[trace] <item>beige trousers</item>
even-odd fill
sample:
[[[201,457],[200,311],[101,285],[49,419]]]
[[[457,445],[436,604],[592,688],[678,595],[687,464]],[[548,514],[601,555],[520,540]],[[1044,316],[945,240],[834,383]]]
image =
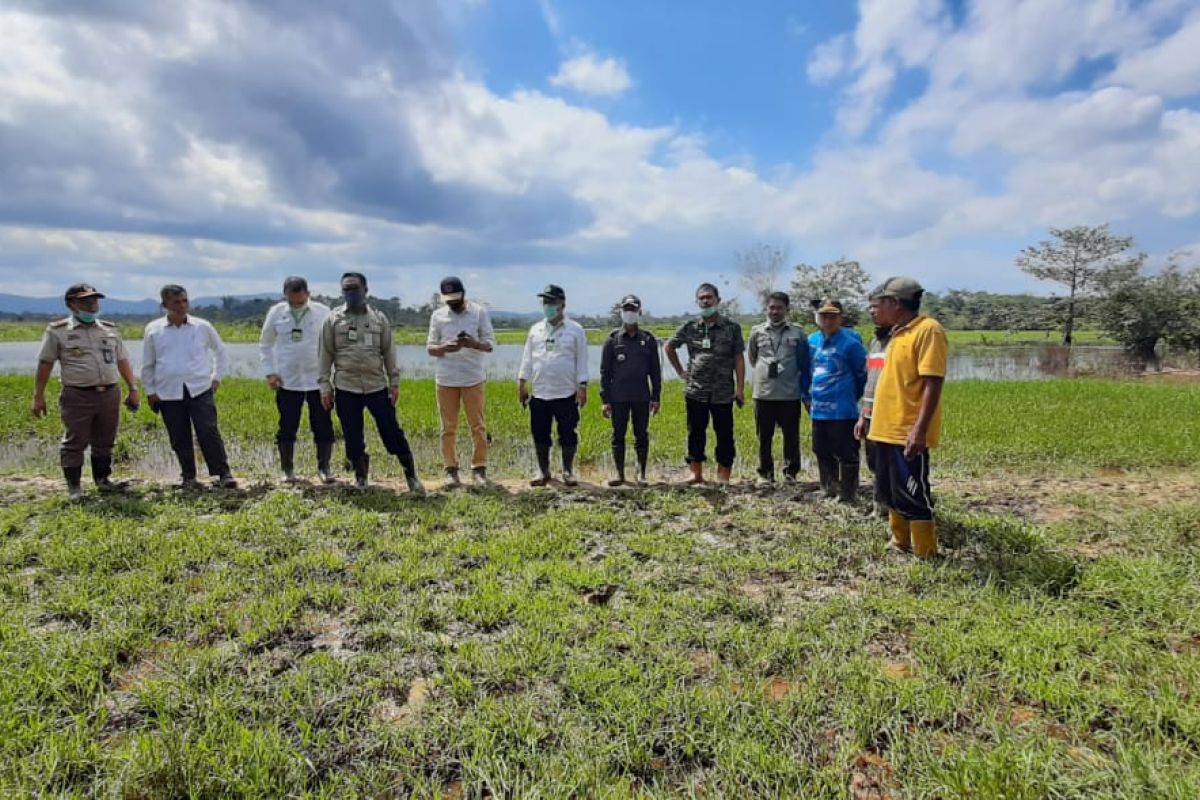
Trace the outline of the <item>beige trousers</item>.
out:
[[[481,383],[468,387],[459,387],[437,386],[437,399],[441,422],[441,441],[444,466],[457,468],[456,437],[458,428],[460,405],[464,407],[473,442],[472,467],[485,467],[487,458],[487,445],[485,419],[485,383]]]

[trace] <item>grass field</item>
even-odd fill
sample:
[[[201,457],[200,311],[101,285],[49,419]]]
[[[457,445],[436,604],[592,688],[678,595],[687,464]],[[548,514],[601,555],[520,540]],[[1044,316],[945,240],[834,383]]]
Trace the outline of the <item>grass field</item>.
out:
[[[0,488],[0,796],[195,797],[467,797],[1194,798],[1200,775],[1200,397],[1191,386],[1102,381],[950,384],[944,446],[934,459],[944,560],[924,564],[886,552],[882,528],[859,510],[813,502],[804,492],[654,488],[642,491],[570,490],[439,492],[420,500],[383,488],[363,493],[313,486],[285,489],[254,481],[242,491],[182,494],[159,483],[173,475],[160,424],[147,412],[125,420],[118,471],[150,479],[125,495],[67,503],[54,479],[57,421],[27,418],[30,378],[0,377]],[[239,475],[267,478],[274,410],[258,382],[230,380],[218,399]],[[516,480],[529,467],[523,418],[509,385],[493,386],[489,405],[497,476]],[[400,412],[427,473],[435,471],[435,423],[431,383],[404,384]],[[653,429],[657,476],[681,464],[681,401],[673,385]],[[607,430],[593,399],[584,413],[582,457],[593,470],[604,470]],[[740,475],[752,450],[750,413],[738,414]]]
[[[1062,336],[1057,332],[1033,331],[990,331],[956,330],[947,332],[951,345],[991,346],[1033,344],[1059,344]],[[46,323],[30,322],[0,321],[0,341],[36,341],[40,339]],[[215,325],[226,342],[258,342],[261,325],[253,323],[219,323]],[[394,329],[395,343],[405,345],[425,345],[427,332],[424,328],[405,327]],[[1076,332],[1075,340],[1077,344],[1115,344],[1098,330],[1085,328]],[[498,344],[524,344],[528,328],[496,330]],[[122,337],[131,340],[142,339],[143,324],[121,323]],[[647,328],[661,339],[670,338],[676,327],[658,325]],[[608,330],[589,330],[587,334],[590,344],[602,344]],[[872,334],[869,327],[863,326],[859,330],[868,342]],[[744,332],[748,334],[750,326],[744,326]]]

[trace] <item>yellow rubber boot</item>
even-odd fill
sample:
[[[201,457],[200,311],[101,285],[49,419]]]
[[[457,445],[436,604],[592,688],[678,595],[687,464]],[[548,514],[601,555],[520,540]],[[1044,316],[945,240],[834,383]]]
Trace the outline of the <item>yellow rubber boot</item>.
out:
[[[910,521],[894,510],[889,510],[889,526],[891,533],[891,546],[907,552],[911,551],[912,547]]]
[[[910,521],[912,547],[916,556],[923,558],[932,558],[938,555],[936,528],[933,520]]]

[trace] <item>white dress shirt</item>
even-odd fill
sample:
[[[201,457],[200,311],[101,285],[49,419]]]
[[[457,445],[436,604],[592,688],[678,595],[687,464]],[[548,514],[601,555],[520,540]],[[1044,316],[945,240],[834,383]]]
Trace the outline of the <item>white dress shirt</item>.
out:
[[[181,326],[171,325],[165,316],[147,323],[144,332],[141,376],[146,393],[153,394],[166,401],[182,400],[185,385],[191,396],[197,396],[211,389],[213,381],[221,381],[229,368],[229,359],[223,343],[215,328],[206,320],[189,315]]]
[[[460,332],[464,331],[479,341],[495,346],[495,335],[488,310],[478,303],[467,301],[462,313],[455,313],[445,304],[431,312],[427,345],[438,345],[451,340],[455,340]],[[486,378],[485,352],[469,348],[464,348],[435,358],[435,380],[438,385],[449,387],[469,387],[484,382]]]
[[[283,389],[291,391],[314,391],[318,389],[318,347],[322,325],[331,312],[328,307],[316,301],[309,301],[303,308],[303,314],[297,322],[293,316],[289,304],[285,301],[272,306],[264,321],[260,337],[260,358],[265,376],[278,375]]]
[[[577,389],[588,381],[588,348],[586,335],[582,327],[574,321],[564,317],[558,325],[553,325],[546,319],[531,326],[525,345],[518,378],[531,382],[533,397],[543,400],[553,400],[574,396]]]

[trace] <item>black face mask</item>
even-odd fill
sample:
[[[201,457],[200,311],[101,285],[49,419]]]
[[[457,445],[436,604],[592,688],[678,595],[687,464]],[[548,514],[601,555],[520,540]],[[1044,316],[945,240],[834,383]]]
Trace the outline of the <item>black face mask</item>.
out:
[[[881,341],[890,338],[892,328],[889,326],[875,326],[875,337]]]
[[[347,306],[351,308],[361,308],[365,303],[365,292],[360,289],[343,290],[343,298]]]
[[[447,303],[448,306],[452,312],[456,313],[460,313],[465,307],[465,301],[460,300],[458,301],[454,301]]]

